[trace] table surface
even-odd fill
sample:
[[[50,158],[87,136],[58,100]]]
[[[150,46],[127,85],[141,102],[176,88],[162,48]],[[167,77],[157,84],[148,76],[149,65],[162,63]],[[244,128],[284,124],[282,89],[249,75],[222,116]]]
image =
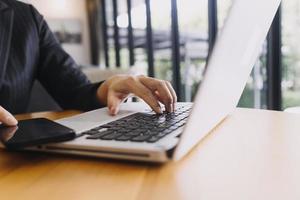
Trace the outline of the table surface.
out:
[[[245,109],[238,109],[212,132],[187,156],[179,162],[160,165],[89,158],[39,153],[23,153],[0,151],[0,199],[41,199],[45,200],[62,199],[107,199],[158,200],[173,199],[218,200],[222,199],[231,200],[250,200],[257,199],[266,200],[270,199],[274,200],[281,199],[288,200],[300,200],[300,115],[268,111]],[[80,113],[76,111],[57,113],[41,113],[17,116],[18,119],[32,118],[40,116],[55,119]]]

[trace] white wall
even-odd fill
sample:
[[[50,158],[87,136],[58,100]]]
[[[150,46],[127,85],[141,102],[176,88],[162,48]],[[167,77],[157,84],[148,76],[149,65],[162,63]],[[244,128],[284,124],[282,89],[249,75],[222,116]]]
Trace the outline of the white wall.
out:
[[[73,57],[78,64],[91,64],[90,57],[90,45],[89,36],[88,19],[86,9],[86,5],[85,0],[28,0],[26,1],[36,7],[42,15],[47,19],[78,19],[82,22],[83,26],[83,30],[82,45],[64,44],[63,46],[66,51]]]

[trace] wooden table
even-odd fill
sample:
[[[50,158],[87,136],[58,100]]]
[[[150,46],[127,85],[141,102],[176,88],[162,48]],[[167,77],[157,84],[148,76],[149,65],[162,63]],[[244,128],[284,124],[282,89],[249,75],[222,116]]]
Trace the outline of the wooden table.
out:
[[[110,200],[119,199],[164,200],[168,199],[173,200],[180,199],[187,200],[191,199],[200,200],[252,200],[256,199],[267,200],[300,200],[300,115],[266,111],[245,109],[237,109],[235,113],[208,136],[187,156],[179,162],[162,165],[147,164],[68,156],[37,153],[15,153],[0,151],[0,199],[41,199],[45,200],[62,199],[99,199]],[[18,116],[19,119],[42,116],[54,119],[79,113],[75,111],[58,113],[46,113]]]

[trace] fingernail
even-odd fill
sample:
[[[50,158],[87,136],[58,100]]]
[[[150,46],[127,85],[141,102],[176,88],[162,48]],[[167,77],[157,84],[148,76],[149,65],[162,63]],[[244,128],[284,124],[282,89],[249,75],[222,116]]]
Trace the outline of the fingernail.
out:
[[[169,112],[173,112],[173,105],[172,102],[169,106]]]
[[[8,125],[12,125],[13,126],[18,124],[18,122],[13,116],[9,116],[7,117],[6,118],[6,122]]]
[[[171,104],[170,107],[171,112],[174,112],[174,104]]]
[[[113,116],[117,114],[117,112],[116,108],[112,107],[111,109],[110,107],[110,112],[112,116],[113,114]]]
[[[160,115],[161,114],[163,113],[161,107],[157,107],[157,111]]]

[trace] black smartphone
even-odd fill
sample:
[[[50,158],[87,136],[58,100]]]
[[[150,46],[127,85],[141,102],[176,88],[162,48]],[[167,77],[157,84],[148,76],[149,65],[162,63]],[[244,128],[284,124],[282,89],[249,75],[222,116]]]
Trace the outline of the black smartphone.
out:
[[[43,118],[38,118],[36,119],[22,120],[18,122],[18,125],[13,127],[9,127],[2,125],[0,127],[0,139],[1,141],[7,149],[18,150],[27,147],[35,146],[50,143],[66,141],[74,139],[76,136],[74,130],[59,124],[53,121]]]

